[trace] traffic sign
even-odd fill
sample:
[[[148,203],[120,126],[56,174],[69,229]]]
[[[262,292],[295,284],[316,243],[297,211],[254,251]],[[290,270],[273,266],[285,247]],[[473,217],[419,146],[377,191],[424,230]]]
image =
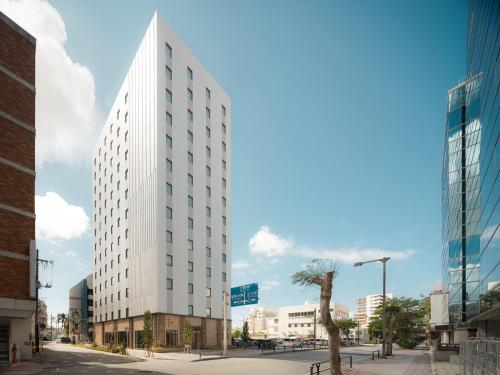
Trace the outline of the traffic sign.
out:
[[[258,304],[258,285],[259,284],[255,283],[245,285],[231,288],[231,307],[241,306],[254,304]]]

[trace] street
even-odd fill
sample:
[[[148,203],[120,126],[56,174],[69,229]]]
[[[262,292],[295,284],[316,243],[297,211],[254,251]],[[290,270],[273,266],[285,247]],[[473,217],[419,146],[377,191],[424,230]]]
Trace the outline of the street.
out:
[[[39,374],[147,374],[196,375],[231,375],[235,374],[248,375],[262,374],[285,375],[297,375],[308,374],[312,362],[328,360],[327,350],[282,353],[260,356],[257,351],[244,351],[230,352],[231,358],[194,362],[179,360],[144,360],[86,349],[66,344],[48,343],[39,356],[43,369]],[[392,374],[413,374],[416,367],[412,364],[425,355],[420,351],[402,351],[396,355],[397,359],[371,361],[371,357],[353,348],[344,348],[341,352],[351,354],[353,358],[353,369],[361,370],[360,374],[386,374],[389,367]],[[348,374],[348,364],[343,372]],[[417,372],[424,374],[428,372]]]

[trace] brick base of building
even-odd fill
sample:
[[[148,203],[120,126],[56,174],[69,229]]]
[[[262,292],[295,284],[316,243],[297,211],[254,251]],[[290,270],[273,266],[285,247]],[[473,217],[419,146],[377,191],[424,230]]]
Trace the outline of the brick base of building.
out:
[[[183,330],[186,321],[190,322],[193,332],[192,349],[200,349],[221,348],[223,344],[222,327],[224,322],[220,319],[206,318],[160,313],[152,313],[154,346],[162,348],[180,348],[184,347]],[[131,348],[142,349],[141,340],[144,325],[143,316],[134,317],[94,323],[94,342],[98,345],[124,344]],[[231,321],[228,320],[227,325],[228,343],[231,343]]]

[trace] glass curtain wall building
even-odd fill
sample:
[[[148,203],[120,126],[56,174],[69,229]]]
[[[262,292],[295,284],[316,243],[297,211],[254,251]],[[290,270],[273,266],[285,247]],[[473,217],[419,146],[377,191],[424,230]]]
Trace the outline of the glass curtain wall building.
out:
[[[500,73],[499,56],[500,40],[498,31],[500,27],[500,0],[470,0],[468,7],[467,58],[467,79],[449,91],[442,177],[443,237],[443,278],[445,290],[449,293],[449,322],[456,327],[469,328],[469,335],[490,336],[500,336],[500,240],[498,199],[500,190],[498,175],[500,164],[500,154],[498,149],[500,95],[499,91]]]

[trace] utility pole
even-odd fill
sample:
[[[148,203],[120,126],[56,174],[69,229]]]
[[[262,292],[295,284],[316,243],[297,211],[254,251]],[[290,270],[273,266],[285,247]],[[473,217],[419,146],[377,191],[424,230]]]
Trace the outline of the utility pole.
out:
[[[35,314],[35,340],[36,352],[39,352],[39,343],[40,339],[39,334],[39,290],[42,286],[39,280],[39,264],[42,263],[46,265],[50,263],[53,264],[53,261],[44,260],[39,258],[39,251],[37,248],[36,259],[36,270],[35,287],[36,285],[35,292],[36,305]],[[50,288],[51,284],[47,284],[43,287]]]
[[[223,306],[223,355],[227,357],[227,299],[228,295],[227,291],[224,291]]]
[[[314,337],[313,348],[316,349],[316,343],[317,333],[316,329],[317,321],[316,312],[317,314],[317,310],[318,309],[314,308]]]
[[[36,352],[39,352],[39,251],[37,248],[36,263],[36,276],[35,280],[36,288],[35,296],[36,300],[35,319],[35,340]]]
[[[383,354],[383,358],[387,357],[386,356],[386,340],[387,336],[386,327],[387,324],[386,319],[386,271],[386,266],[387,260],[390,258],[385,257],[382,259],[383,267],[383,348],[382,346]]]

